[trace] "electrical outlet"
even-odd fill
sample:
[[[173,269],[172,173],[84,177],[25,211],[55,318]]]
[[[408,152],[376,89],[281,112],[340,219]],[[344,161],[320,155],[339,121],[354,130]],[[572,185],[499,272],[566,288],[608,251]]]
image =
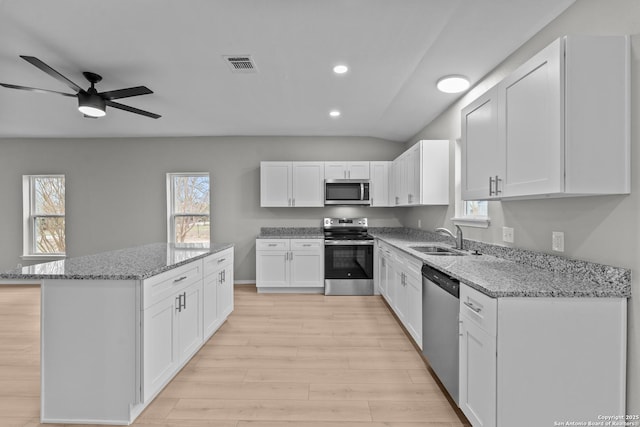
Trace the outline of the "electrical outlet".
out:
[[[554,232],[556,231],[552,232],[552,250],[555,251],[560,252],[564,252],[564,232]]]
[[[514,229],[510,227],[504,227],[502,228],[503,232],[503,241],[509,243],[513,243],[514,241]]]
[[[418,227],[420,230],[421,226],[421,219],[418,219],[417,222]]]

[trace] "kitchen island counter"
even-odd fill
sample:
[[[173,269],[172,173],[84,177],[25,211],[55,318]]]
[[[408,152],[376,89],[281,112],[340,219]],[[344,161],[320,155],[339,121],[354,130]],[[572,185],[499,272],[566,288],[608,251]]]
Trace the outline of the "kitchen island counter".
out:
[[[232,247],[232,244],[220,243],[212,243],[208,248],[198,247],[177,247],[173,244],[163,243],[153,243],[146,245],[44,263],[37,264],[8,271],[0,274],[0,280],[31,280],[54,279],[97,280],[140,280],[148,278],[196,260]]]

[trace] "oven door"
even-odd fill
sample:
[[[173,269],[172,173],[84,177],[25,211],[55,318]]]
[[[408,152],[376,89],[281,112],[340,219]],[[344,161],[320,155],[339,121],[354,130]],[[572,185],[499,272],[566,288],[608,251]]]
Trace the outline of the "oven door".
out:
[[[373,295],[373,240],[357,240],[351,241],[339,240],[325,241],[325,295]]]

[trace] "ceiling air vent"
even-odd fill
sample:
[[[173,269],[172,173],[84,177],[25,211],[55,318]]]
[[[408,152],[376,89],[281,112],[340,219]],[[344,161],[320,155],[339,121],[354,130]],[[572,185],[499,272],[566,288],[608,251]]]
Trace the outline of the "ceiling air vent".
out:
[[[257,67],[253,61],[250,55],[225,55],[223,57],[233,73],[257,73]]]

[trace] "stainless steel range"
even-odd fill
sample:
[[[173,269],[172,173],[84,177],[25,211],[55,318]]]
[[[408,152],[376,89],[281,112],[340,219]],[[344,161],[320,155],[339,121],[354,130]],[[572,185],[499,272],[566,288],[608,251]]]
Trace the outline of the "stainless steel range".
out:
[[[373,295],[373,254],[374,238],[368,234],[368,218],[325,218],[323,223],[325,242],[325,295]]]

